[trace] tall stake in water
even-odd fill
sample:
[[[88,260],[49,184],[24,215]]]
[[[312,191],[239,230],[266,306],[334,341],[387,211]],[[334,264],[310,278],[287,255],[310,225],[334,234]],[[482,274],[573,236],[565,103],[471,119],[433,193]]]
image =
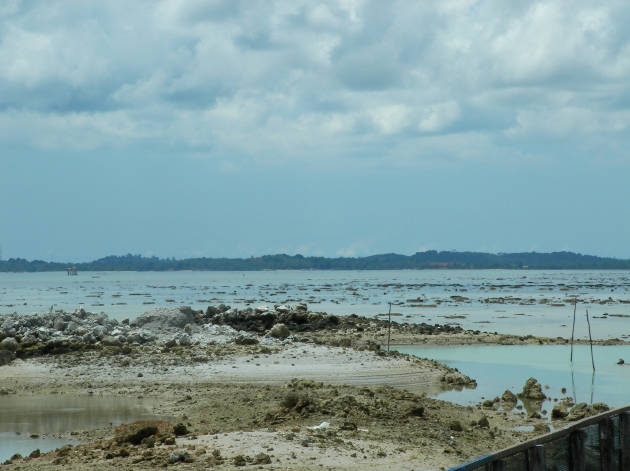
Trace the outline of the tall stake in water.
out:
[[[388,332],[388,338],[387,349],[389,353],[390,348],[390,344],[391,326],[391,306],[392,304],[393,303],[389,302],[389,313]]]
[[[586,310],[586,315],[588,326],[589,333],[590,347],[591,351],[592,363],[593,371],[595,371],[594,359],[593,354],[593,348],[591,332],[590,323],[588,312],[588,310]]]
[[[570,361],[572,362],[573,353],[574,335],[575,326],[576,318],[576,312],[577,302],[577,298],[575,298],[574,303],[574,312],[573,325],[571,343],[571,350]]]

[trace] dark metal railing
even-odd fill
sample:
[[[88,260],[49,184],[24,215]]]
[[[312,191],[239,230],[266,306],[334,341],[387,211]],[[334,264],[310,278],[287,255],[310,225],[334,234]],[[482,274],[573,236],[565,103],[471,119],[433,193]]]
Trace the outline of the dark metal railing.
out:
[[[630,471],[630,405],[584,419],[564,428],[491,454],[485,455],[467,463],[452,468],[448,471]]]

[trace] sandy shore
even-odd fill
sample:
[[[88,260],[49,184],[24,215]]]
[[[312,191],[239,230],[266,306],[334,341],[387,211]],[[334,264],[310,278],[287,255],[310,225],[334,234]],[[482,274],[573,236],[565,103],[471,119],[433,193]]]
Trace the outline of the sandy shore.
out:
[[[227,345],[178,347],[163,352],[161,346],[140,347],[128,355],[109,355],[96,351],[17,360],[8,366],[0,367],[0,382],[20,395],[47,394],[51,393],[138,396],[156,398],[155,413],[186,425],[190,434],[176,438],[175,445],[143,446],[117,445],[114,428],[73,432],[73,436],[93,443],[72,449],[49,453],[37,458],[17,459],[5,465],[5,469],[57,469],[60,462],[68,469],[110,469],[113,464],[140,469],[174,465],[195,469],[232,469],[240,463],[272,469],[362,469],[377,467],[382,469],[435,470],[445,469],[495,449],[499,449],[526,438],[528,434],[512,431],[513,426],[525,424],[522,415],[465,407],[425,397],[425,393],[442,387],[441,376],[458,374],[435,362],[401,355],[299,342],[279,341],[272,347]],[[287,407],[287,396],[303,402],[306,406]],[[173,458],[188,453],[187,462],[173,464]],[[327,428],[311,429],[324,422],[330,423]],[[488,424],[473,424],[484,417],[488,419]]]

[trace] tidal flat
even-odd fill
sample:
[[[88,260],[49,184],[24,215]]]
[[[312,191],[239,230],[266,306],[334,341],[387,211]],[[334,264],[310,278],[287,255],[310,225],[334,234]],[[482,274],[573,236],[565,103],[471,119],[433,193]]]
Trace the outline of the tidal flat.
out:
[[[530,287],[521,278],[532,274],[476,272],[464,283],[465,272],[434,272],[431,284],[426,273],[349,273],[289,272],[290,281],[270,282],[277,273],[227,275],[187,273],[177,282],[139,286],[137,279],[170,274],[139,274],[135,281],[123,286],[120,273],[94,274],[54,279],[19,277],[13,280],[27,308],[0,317],[5,366],[0,366],[0,405],[29,410],[42,397],[77,401],[128,401],[136,415],[95,414],[99,419],[67,423],[80,407],[57,407],[55,431],[44,432],[26,420],[0,435],[0,449],[7,451],[6,469],[111,468],[111,464],[138,469],[179,466],[195,469],[231,469],[242,464],[277,469],[363,469],[374,466],[396,469],[445,469],[568,423],[572,408],[588,415],[600,409],[575,407],[574,403],[623,402],[615,393],[626,367],[612,362],[625,354],[627,283],[624,273],[573,273],[563,282],[558,273],[540,274]],[[575,394],[564,376],[557,384],[548,378],[545,362],[562,372],[569,341],[558,323],[573,319],[573,307],[566,301],[579,296],[578,327],[582,329],[584,308],[590,306],[599,374],[593,382],[593,399],[583,379],[585,338],[577,328]],[[530,376],[535,374],[548,398],[532,408],[531,401],[504,401],[504,391],[519,393]],[[503,317],[510,310],[551,318],[522,324],[520,315],[499,325],[481,325],[471,319]],[[135,443],[121,424],[140,421],[157,424],[153,434]],[[101,306],[75,306],[88,280],[97,283]],[[135,299],[138,295],[154,298],[155,306],[133,301],[109,317],[103,300]],[[58,306],[32,314],[30,303],[46,304],[69,294],[73,309]],[[512,375],[487,375],[500,355]],[[18,296],[3,284],[0,303],[13,304]],[[549,414],[558,403],[567,409],[567,416],[551,422]],[[391,333],[386,318],[386,299],[394,299]],[[160,286],[170,294],[161,302],[149,286]],[[207,299],[210,291],[223,289],[221,299]],[[534,293],[546,284],[556,286],[543,294]],[[180,301],[190,307],[176,307],[168,300]],[[107,276],[118,279],[110,284],[100,281]],[[242,298],[239,288],[255,294]],[[547,335],[533,335],[540,327]]]

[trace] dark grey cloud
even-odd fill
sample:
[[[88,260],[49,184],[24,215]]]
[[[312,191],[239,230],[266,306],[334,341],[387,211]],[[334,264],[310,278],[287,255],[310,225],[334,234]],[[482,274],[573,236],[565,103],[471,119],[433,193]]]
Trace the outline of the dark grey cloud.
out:
[[[79,1],[5,1],[0,7],[0,142],[32,148],[95,149],[111,146],[162,147],[183,156],[187,153],[230,160],[230,156],[246,156],[267,164],[292,160],[341,162],[368,152],[384,166],[414,165],[437,156],[452,159],[499,159],[506,155],[562,158],[557,147],[571,145],[578,155],[605,136],[607,150],[623,161],[628,142],[630,75],[630,8],[625,1],[551,1],[539,2],[461,1],[423,2],[358,0],[311,2],[307,1],[180,1]],[[327,158],[310,147],[324,146]]]

